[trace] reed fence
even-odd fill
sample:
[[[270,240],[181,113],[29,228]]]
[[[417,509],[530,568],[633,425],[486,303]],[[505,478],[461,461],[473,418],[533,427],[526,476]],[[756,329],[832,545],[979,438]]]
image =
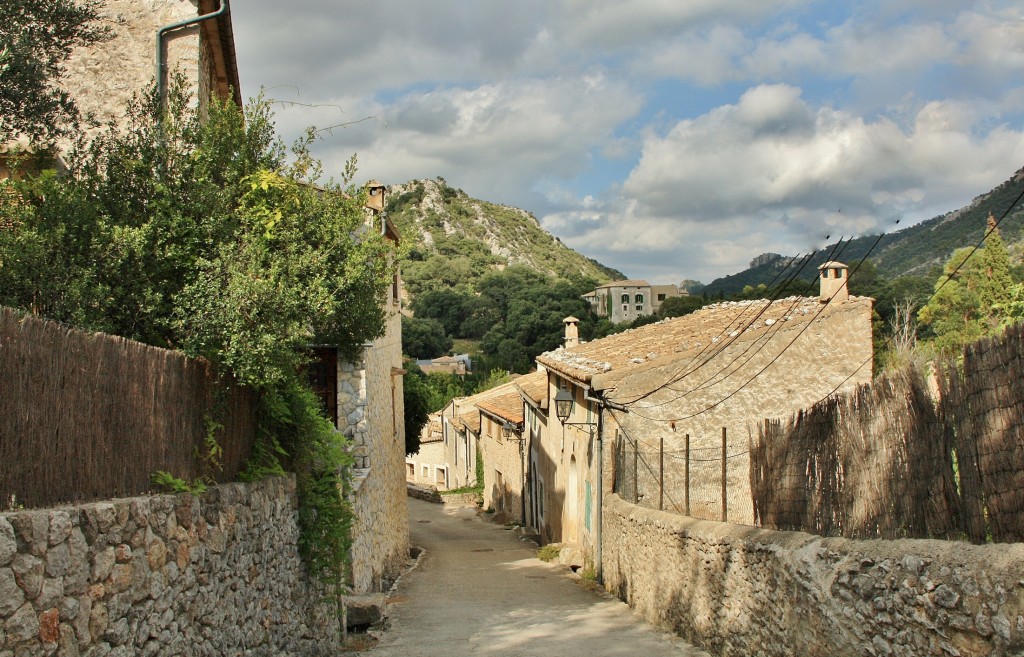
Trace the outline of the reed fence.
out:
[[[926,372],[914,366],[887,375],[848,394],[830,397],[784,420],[767,420],[740,436],[723,428],[720,446],[714,436],[672,435],[669,447],[663,439],[617,433],[614,470],[616,492],[633,503],[705,519],[852,538],[927,538],[1006,542],[1024,542],[1024,326],[1017,325],[1000,336],[971,344],[959,358],[930,364]]]
[[[12,504],[33,507],[140,494],[152,489],[151,477],[158,469],[189,481],[206,476],[220,482],[235,479],[254,443],[256,399],[252,391],[217,377],[207,363],[170,351],[103,334],[91,334],[0,307],[0,509]],[[211,433],[221,448],[220,468],[211,467],[205,438]]]

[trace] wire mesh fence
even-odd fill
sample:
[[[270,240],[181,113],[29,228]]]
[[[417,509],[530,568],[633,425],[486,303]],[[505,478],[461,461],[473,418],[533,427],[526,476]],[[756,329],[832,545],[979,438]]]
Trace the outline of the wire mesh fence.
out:
[[[727,428],[722,428],[720,437],[716,434],[711,445],[709,436],[694,437],[688,434],[650,443],[629,435],[620,429],[616,435],[615,490],[625,499],[639,505],[673,512],[701,519],[747,523],[752,522],[753,512],[750,500],[746,441],[734,445]]]
[[[719,444],[706,435],[647,439],[618,430],[615,464],[615,491],[632,503],[700,518],[852,538],[931,538],[1007,542],[1024,541],[1024,326],[1017,325],[998,337],[979,341],[965,349],[961,358],[935,364],[928,375],[913,366],[883,377],[848,394],[830,397],[786,420],[767,420],[740,440],[723,427]]]

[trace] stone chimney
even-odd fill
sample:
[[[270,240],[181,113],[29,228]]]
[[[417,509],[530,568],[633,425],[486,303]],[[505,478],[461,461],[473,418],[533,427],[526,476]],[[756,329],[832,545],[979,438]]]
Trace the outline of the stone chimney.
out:
[[[384,198],[386,187],[381,183],[375,180],[370,180],[365,186],[367,190],[368,196],[365,207],[378,214],[382,213],[384,209]]]
[[[846,302],[849,298],[848,281],[848,268],[845,264],[834,261],[828,261],[819,266],[820,278],[820,302],[825,303],[831,302],[836,303]]]
[[[571,348],[577,346],[579,343],[578,329],[579,319],[572,316],[569,316],[562,321],[565,323],[565,348]]]

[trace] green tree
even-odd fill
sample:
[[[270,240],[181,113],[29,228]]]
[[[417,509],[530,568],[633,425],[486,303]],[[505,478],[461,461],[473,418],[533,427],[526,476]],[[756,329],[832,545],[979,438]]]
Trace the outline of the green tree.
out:
[[[697,295],[683,295],[685,296],[672,297],[665,299],[660,306],[657,314],[660,319],[682,316],[689,314],[698,310],[708,303],[708,300],[701,296]]]
[[[435,319],[425,319],[403,316],[401,320],[402,326],[402,349],[404,354],[414,358],[431,359],[447,354],[453,345],[453,340],[445,332],[443,325]]]
[[[342,439],[323,416],[300,371],[309,343],[334,343],[348,359],[384,330],[383,299],[392,277],[393,247],[375,230],[365,230],[364,193],[350,184],[355,161],[346,166],[341,183],[320,180],[320,167],[308,151],[316,133],[312,129],[287,153],[275,136],[268,102],[257,99],[242,113],[235,105],[212,102],[203,121],[175,80],[166,112],[160,112],[153,94],[130,105],[123,132],[111,130],[68,156],[69,174],[60,177],[51,171],[10,182],[0,201],[0,303],[93,330],[101,330],[201,357],[259,393],[259,438],[248,476],[282,469],[278,457],[286,455],[297,477],[303,530],[300,546],[313,574],[340,593],[351,515],[339,491],[351,461]]]
[[[442,324],[446,333],[451,336],[462,337],[461,329],[463,324],[469,316],[476,300],[474,295],[453,289],[426,290],[412,300],[410,307],[417,318],[426,319],[435,319]]]
[[[942,275],[936,283],[934,295],[918,314],[919,322],[931,332],[931,344],[937,352],[950,354],[956,353],[965,345],[982,337],[995,334],[1003,324],[1004,316],[1012,306],[1013,290],[1008,253],[997,230],[993,229],[983,248],[973,253],[970,248],[957,249],[946,264]]]
[[[0,5],[0,144],[20,135],[44,145],[73,131],[79,120],[79,113],[71,95],[59,86],[65,63],[74,49],[104,40],[109,36],[108,28],[102,25],[99,11],[101,0],[45,0],[4,0]]]
[[[403,390],[405,437],[405,451],[408,456],[419,451],[421,433],[423,428],[429,420],[429,414],[435,410],[430,407],[432,392],[421,369],[413,363],[406,363],[405,368],[408,372],[403,378]]]

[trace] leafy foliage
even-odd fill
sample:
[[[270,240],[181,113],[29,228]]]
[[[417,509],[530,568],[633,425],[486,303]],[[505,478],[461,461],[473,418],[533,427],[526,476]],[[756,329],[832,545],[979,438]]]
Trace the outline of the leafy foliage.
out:
[[[447,354],[452,347],[453,341],[446,333],[443,325],[435,319],[429,318],[424,319],[402,316],[402,347],[403,353],[414,358],[431,359]]]
[[[995,334],[1004,324],[1004,313],[1011,307],[1013,296],[1013,282],[1010,275],[1009,256],[997,230],[988,236],[984,247],[973,254],[971,248],[958,249],[946,264],[943,273],[935,287],[935,294],[919,312],[918,319],[932,334],[931,344],[936,351],[947,354],[957,353],[963,346],[980,338]]]
[[[74,49],[104,40],[109,37],[109,28],[100,24],[100,0],[48,0],[44,2],[33,0],[5,0],[0,5],[0,144],[20,135],[45,145],[73,131],[79,120],[79,113],[71,96],[59,86],[64,64]]]
[[[312,129],[287,152],[275,135],[268,103],[257,97],[242,114],[234,105],[212,102],[202,122],[177,81],[172,86],[168,108],[162,115],[152,94],[129,107],[124,133],[110,129],[90,145],[69,154],[69,175],[61,177],[50,171],[6,183],[13,192],[0,196],[0,241],[0,302],[84,328],[112,333],[201,357],[259,392],[259,441],[247,472],[248,478],[281,472],[283,459],[296,473],[300,499],[301,547],[313,574],[340,592],[352,514],[342,493],[350,463],[344,439],[321,414],[320,405],[300,374],[308,343],[335,343],[341,357],[350,357],[384,331],[382,300],[391,280],[392,249],[377,230],[366,230],[363,193],[351,185],[355,161],[348,164],[341,183],[320,180],[320,166],[309,154]]]

